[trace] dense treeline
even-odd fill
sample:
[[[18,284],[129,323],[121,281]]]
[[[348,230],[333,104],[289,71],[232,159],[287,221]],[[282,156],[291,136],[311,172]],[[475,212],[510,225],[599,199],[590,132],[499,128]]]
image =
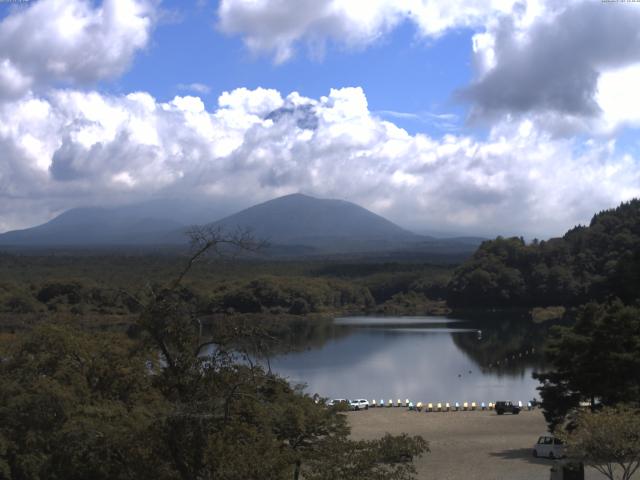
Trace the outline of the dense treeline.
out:
[[[433,300],[443,299],[452,268],[414,263],[383,263],[279,262],[241,261],[233,263],[223,259],[214,259],[196,265],[182,288],[200,308],[203,313],[245,313],[306,315],[378,311],[424,313],[433,307]],[[147,256],[21,256],[0,254],[0,315],[24,315],[65,314],[83,316],[124,316],[138,314],[141,306],[133,298],[147,295],[178,272],[185,258],[167,255]]]
[[[544,241],[535,240],[527,245],[522,238],[499,238],[483,243],[471,259],[458,268],[448,286],[448,303],[454,307],[475,306],[497,307],[504,306],[517,306],[580,305],[592,300],[602,300],[614,296],[631,303],[637,297],[640,287],[640,200],[636,199],[595,215],[588,227],[578,226],[569,231],[562,237]]]

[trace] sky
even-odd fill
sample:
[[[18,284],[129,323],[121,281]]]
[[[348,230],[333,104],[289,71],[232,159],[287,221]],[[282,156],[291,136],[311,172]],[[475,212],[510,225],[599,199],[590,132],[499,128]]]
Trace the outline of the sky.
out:
[[[234,211],[284,194],[297,193],[353,201],[415,232],[447,232],[487,236],[508,235],[543,238],[560,235],[573,225],[588,223],[593,214],[640,195],[640,3],[591,0],[261,0],[0,0],[0,232],[44,223],[67,209],[83,206],[115,206],[163,198],[207,200],[213,212]]]

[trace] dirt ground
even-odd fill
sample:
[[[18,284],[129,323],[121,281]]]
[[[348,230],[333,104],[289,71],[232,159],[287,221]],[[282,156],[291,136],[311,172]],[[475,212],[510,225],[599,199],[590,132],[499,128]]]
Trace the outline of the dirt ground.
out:
[[[415,461],[419,479],[430,480],[520,480],[549,479],[554,461],[534,458],[532,454],[533,446],[539,436],[547,430],[541,410],[524,411],[517,415],[498,415],[492,411],[478,411],[437,413],[413,412],[403,408],[377,408],[348,414],[353,439],[371,439],[380,437],[386,432],[393,434],[406,433],[412,435],[419,434],[429,441],[431,451]],[[585,471],[585,478],[589,480],[601,480],[605,478],[596,471],[588,467]]]

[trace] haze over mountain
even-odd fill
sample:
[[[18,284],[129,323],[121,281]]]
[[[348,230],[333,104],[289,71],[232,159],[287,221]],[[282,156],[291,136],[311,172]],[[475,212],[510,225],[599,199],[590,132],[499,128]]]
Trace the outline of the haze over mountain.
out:
[[[186,230],[190,225],[203,224],[222,227],[228,231],[239,228],[251,230],[255,238],[267,241],[271,254],[327,254],[402,250],[459,251],[471,253],[481,240],[473,238],[439,239],[415,234],[360,206],[343,200],[319,199],[301,194],[293,194],[274,199],[251,207],[213,222],[207,214],[215,211],[203,204],[171,200],[158,201],[109,209],[97,207],[71,209],[41,226],[0,234],[0,245],[23,247],[46,247],[50,246],[93,247],[184,245],[187,241]]]

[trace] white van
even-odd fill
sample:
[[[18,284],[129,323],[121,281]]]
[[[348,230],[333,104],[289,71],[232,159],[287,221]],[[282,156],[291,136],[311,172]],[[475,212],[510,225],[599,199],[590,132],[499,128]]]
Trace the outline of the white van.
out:
[[[537,442],[534,446],[533,453],[533,457],[544,457],[552,459],[555,458],[561,458],[566,456],[565,447],[561,440],[549,434],[545,434],[540,436]]]

